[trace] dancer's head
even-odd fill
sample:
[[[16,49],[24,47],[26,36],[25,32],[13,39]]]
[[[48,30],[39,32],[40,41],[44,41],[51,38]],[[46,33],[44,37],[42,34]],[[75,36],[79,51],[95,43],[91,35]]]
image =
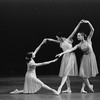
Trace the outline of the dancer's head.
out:
[[[87,37],[85,33],[83,32],[79,32],[77,35],[77,39],[81,41],[85,39]]]
[[[58,41],[63,42],[64,34],[62,32],[58,32],[57,36],[56,37]]]
[[[33,52],[29,52],[26,58],[25,58],[27,61],[28,63],[31,59],[32,61],[35,57],[35,53]]]

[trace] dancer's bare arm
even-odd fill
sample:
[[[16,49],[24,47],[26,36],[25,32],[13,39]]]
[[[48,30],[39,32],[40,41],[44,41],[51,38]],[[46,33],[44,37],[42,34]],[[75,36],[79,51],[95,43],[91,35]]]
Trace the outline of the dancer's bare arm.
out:
[[[72,52],[73,51],[77,49],[80,45],[80,43],[78,44],[72,48],[61,53],[56,55],[56,57],[60,56],[59,57],[66,53]]]
[[[89,25],[90,29],[90,33],[88,37],[89,40],[90,38],[90,41],[94,33],[94,29],[92,25],[88,20],[87,22]]]
[[[53,39],[49,38],[45,38],[49,41],[56,42],[56,43],[60,43],[60,41]]]
[[[48,40],[44,39],[41,43],[35,50],[34,52],[30,52],[27,54],[31,54],[35,56],[36,54],[44,43]]]
[[[94,33],[94,29],[91,23],[87,20],[83,20],[82,19],[83,23],[88,23],[90,28],[90,33],[87,38],[88,39],[92,40],[91,39]]]
[[[80,24],[81,26],[82,21],[80,21],[77,26],[76,26],[74,30],[68,38],[71,39],[69,38],[73,38],[73,37],[78,29],[79,29]]]
[[[34,65],[38,67],[39,66],[46,65],[54,62],[58,60],[58,58],[55,59],[50,61],[39,63],[35,63]]]
[[[34,53],[36,54],[40,48],[40,47],[48,40],[44,39],[39,46],[35,49]]]

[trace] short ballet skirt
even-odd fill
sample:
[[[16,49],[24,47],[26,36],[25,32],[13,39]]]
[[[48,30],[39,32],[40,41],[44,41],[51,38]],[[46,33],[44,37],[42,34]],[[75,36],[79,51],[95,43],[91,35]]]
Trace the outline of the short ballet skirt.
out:
[[[25,76],[25,81],[24,86],[23,93],[35,93],[40,90],[42,86],[37,80],[36,76],[32,75],[32,73],[28,72],[27,72]]]
[[[94,52],[90,52],[89,54],[84,54],[81,61],[80,70],[79,74],[80,76],[90,78],[91,77],[95,77],[98,73],[97,63],[96,58]]]
[[[68,53],[63,55],[60,68],[59,75],[61,77],[69,75],[70,76],[77,76],[78,74],[77,63],[75,53],[71,52],[72,53]]]

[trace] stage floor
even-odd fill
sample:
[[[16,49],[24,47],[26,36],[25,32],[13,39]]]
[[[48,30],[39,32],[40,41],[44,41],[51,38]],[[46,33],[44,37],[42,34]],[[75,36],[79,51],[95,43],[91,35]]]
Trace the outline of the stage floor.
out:
[[[100,75],[99,77],[91,78],[90,79],[91,84],[95,85],[94,86],[94,91],[96,92],[92,93],[88,88],[87,86],[85,90],[89,92],[86,94],[84,94],[80,93],[81,85],[82,85],[82,81],[83,81],[81,77],[70,77],[71,81],[72,94],[71,92],[71,94],[67,93],[62,93],[59,95],[52,94],[54,93],[50,91],[42,88],[42,89],[35,94],[11,94],[9,93],[17,88],[18,89],[23,89],[24,79],[24,77],[4,77],[0,78],[0,100],[100,100]],[[57,76],[39,76],[38,78],[44,82],[44,83],[53,88],[57,90],[57,89],[60,84],[61,80],[62,79]],[[65,84],[62,90],[65,90],[66,88],[66,84]]]

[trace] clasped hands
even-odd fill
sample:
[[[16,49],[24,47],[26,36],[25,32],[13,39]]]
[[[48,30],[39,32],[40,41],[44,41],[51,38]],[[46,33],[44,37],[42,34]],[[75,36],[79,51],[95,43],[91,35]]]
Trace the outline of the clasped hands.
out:
[[[87,20],[86,20],[82,19],[79,23],[91,23]]]

